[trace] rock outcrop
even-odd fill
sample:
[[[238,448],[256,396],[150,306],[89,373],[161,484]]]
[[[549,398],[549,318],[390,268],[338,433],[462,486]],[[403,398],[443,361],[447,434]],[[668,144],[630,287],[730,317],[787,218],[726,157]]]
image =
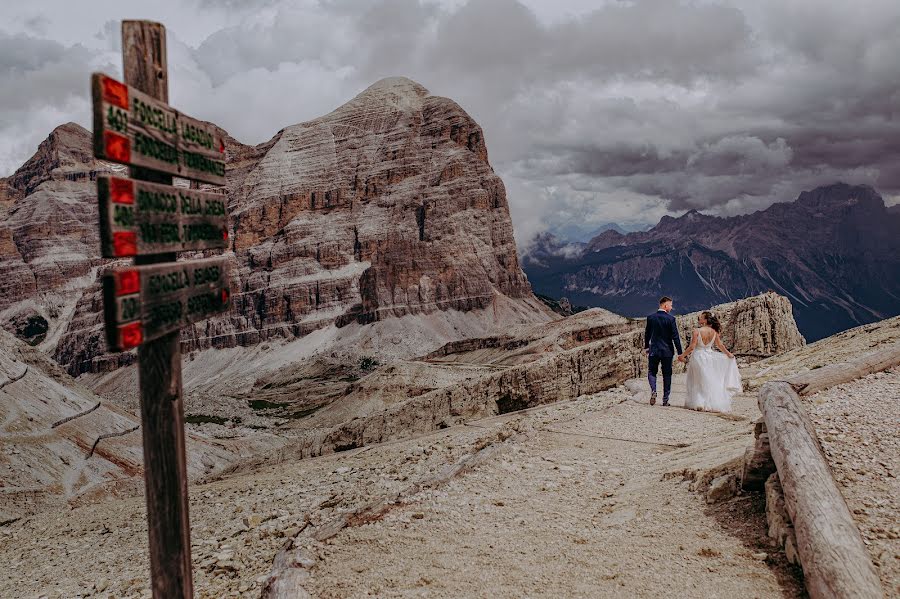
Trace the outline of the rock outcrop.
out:
[[[390,375],[379,380],[379,370],[349,387],[340,400],[297,426],[312,428],[299,441],[282,450],[302,458],[420,434],[476,418],[505,413],[603,391],[646,373],[646,359],[643,352],[644,321],[624,318],[601,309],[591,309],[571,317],[526,329],[517,334],[451,343],[417,361],[389,365]],[[755,359],[798,348],[804,344],[791,314],[789,300],[771,293],[713,308],[722,321],[726,341],[737,355]],[[406,371],[416,372],[409,385],[396,385]],[[696,321],[697,313],[681,317],[683,325]],[[372,396],[378,397],[381,409],[373,409]],[[685,335],[692,329],[682,325]]]
[[[712,307],[710,311],[718,318],[722,326],[721,335],[724,343],[734,354],[750,358],[765,358],[784,353],[802,346],[806,343],[798,328],[792,303],[785,297],[773,292],[768,292],[760,295]],[[689,344],[692,332],[698,325],[698,312],[676,317],[684,348]]]
[[[452,100],[431,95],[425,88],[405,78],[383,79],[329,115],[281,130],[271,141],[252,148],[228,139],[227,195],[232,222],[233,312],[184,330],[186,349],[251,345],[273,338],[298,338],[324,326],[371,323],[391,317],[486,309],[502,295],[519,303],[522,323],[551,319],[550,311],[535,299],[519,265],[504,186],[490,166],[483,131],[467,113]],[[132,361],[130,354],[106,355],[102,334],[100,290],[96,281],[98,257],[94,178],[110,166],[92,160],[89,133],[74,124],[58,128],[31,161],[5,182],[9,211],[0,228],[0,269],[9,274],[0,290],[0,308],[17,306],[4,314],[3,324],[18,336],[44,339],[42,346],[73,374],[114,369]],[[47,290],[65,290],[57,301]]]
[[[887,209],[883,199],[873,188],[840,183],[801,193],[795,201],[775,204],[763,211],[731,218],[719,218],[692,211],[678,218],[664,217],[654,229],[624,235],[614,230],[605,231],[586,244],[561,244],[546,235],[536,239],[524,264],[536,292],[555,297],[567,296],[575,304],[603,307],[633,317],[653,309],[660,294],[674,296],[678,310],[701,310],[708,306],[772,290],[791,298],[800,330],[813,341],[846,329],[899,314],[897,299],[900,293],[900,215],[895,208]]]
[[[123,169],[94,159],[90,136],[81,126],[71,123],[59,127],[40,145],[35,155],[10,177],[0,181],[0,317],[0,324],[9,331],[30,343],[52,351],[73,314],[78,298],[94,281],[100,264],[95,182],[96,175]]]

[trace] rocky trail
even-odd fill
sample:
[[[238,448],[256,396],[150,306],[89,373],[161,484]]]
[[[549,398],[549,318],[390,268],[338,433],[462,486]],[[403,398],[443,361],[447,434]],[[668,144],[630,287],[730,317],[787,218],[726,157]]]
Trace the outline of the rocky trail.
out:
[[[642,393],[637,402],[622,393],[608,393],[535,411],[521,418],[517,427],[524,431],[506,441],[506,449],[497,459],[439,489],[422,492],[404,508],[392,511],[379,522],[347,529],[324,545],[309,547],[317,559],[307,586],[316,597],[613,597],[630,596],[775,597],[803,595],[802,584],[780,554],[773,554],[766,538],[764,508],[756,498],[744,496],[709,505],[701,490],[743,452],[756,409],[754,396],[737,397],[735,418],[683,410],[683,382],[678,380],[672,408],[650,407]],[[487,427],[509,418],[497,417],[476,424]],[[722,488],[721,484],[708,494],[712,500]]]
[[[733,596],[766,597],[803,596],[799,576],[768,543],[762,499],[749,496],[730,497],[727,473],[746,449],[757,412],[755,395],[736,396],[734,414],[728,417],[683,410],[683,377],[677,377],[672,407],[650,406],[638,381],[592,396],[472,422],[409,440],[382,444],[313,459],[269,465],[259,471],[194,486],[191,490],[192,539],[197,597],[259,597],[276,556],[288,541],[310,559],[303,584],[313,597],[474,597]],[[39,514],[0,528],[0,562],[9,565],[0,576],[0,597],[147,597],[146,528],[142,497],[76,508],[65,514]]]

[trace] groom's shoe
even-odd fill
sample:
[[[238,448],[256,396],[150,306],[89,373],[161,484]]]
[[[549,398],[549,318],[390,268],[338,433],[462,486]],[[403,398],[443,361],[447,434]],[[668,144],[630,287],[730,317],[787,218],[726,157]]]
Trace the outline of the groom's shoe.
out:
[[[650,397],[650,404],[651,406],[656,404],[657,397],[657,393],[656,391],[652,391]]]
[[[670,406],[669,402],[669,398],[665,398],[664,396],[662,404],[663,407],[668,407]]]

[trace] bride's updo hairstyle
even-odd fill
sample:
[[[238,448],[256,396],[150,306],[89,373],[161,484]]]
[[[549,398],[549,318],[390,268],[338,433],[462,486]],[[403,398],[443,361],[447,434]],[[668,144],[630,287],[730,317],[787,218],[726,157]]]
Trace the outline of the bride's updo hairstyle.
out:
[[[721,325],[717,317],[709,311],[704,311],[702,314],[708,326],[714,330],[718,333],[721,332]]]

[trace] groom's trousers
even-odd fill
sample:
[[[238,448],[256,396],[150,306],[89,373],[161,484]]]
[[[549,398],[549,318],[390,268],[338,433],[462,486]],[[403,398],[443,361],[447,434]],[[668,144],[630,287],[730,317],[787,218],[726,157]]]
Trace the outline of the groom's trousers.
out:
[[[673,357],[665,357],[650,355],[648,366],[648,379],[652,392],[657,392],[657,374],[660,366],[662,367],[663,381],[663,403],[668,403],[670,397],[673,367]]]

